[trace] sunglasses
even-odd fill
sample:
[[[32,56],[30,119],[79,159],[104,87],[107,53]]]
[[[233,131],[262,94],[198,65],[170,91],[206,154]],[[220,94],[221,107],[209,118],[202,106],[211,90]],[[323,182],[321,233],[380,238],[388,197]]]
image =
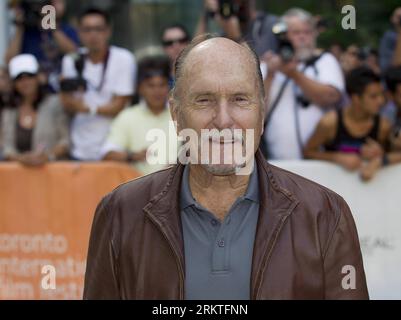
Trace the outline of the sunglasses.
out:
[[[94,26],[92,27],[81,27],[81,32],[86,33],[94,32],[98,33],[102,33],[102,32],[106,31],[107,27],[103,26]]]
[[[184,38],[169,40],[163,40],[163,46],[166,47],[167,47],[171,46],[176,43],[182,44],[186,44],[188,41],[189,40],[188,37],[184,37]]]

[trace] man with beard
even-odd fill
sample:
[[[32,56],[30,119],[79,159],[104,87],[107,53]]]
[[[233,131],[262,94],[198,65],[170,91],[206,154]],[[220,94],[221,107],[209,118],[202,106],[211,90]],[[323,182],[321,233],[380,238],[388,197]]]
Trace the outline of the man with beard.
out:
[[[282,18],[282,22],[285,26],[286,31],[285,38],[293,47],[294,56],[289,55],[288,44],[285,50],[277,50],[286,53],[286,55],[267,52],[264,57],[268,69],[265,84],[266,91],[269,92],[267,113],[265,124],[266,128],[264,137],[267,148],[267,154],[270,159],[301,159],[303,147],[315,128],[325,110],[336,105],[341,100],[341,96],[344,89],[344,81],[342,72],[338,62],[333,55],[327,52],[323,53],[316,48],[316,41],[317,33],[314,19],[311,14],[302,9],[295,8],[287,11]]]
[[[194,161],[202,148],[193,149],[197,156],[189,155],[189,165],[179,164],[124,184],[105,197],[98,206],[94,219],[89,246],[84,293],[84,299],[364,299],[368,297],[359,242],[351,212],[343,199],[331,191],[317,184],[268,164],[258,149],[263,130],[264,100],[263,82],[257,57],[246,44],[239,44],[225,38],[196,39],[180,54],[175,66],[176,82],[170,100],[171,112],[179,133],[187,129],[197,133],[194,140],[208,142],[209,150],[215,148],[225,155],[232,146],[245,145],[245,161],[199,163]],[[199,138],[205,130],[212,130],[234,132],[234,137],[216,139],[214,134],[209,139]],[[241,168],[254,164],[250,174],[240,174]],[[242,143],[251,137],[253,143]],[[243,132],[241,139],[237,132]]]

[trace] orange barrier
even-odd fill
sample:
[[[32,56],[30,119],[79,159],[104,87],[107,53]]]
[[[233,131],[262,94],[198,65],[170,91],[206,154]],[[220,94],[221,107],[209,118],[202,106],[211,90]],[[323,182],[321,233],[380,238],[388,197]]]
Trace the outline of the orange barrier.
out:
[[[96,206],[103,196],[120,184],[141,175],[127,165],[110,162],[89,163],[59,162],[39,168],[27,168],[15,163],[7,163],[0,165],[0,299],[81,299],[82,297],[87,249],[93,215]]]

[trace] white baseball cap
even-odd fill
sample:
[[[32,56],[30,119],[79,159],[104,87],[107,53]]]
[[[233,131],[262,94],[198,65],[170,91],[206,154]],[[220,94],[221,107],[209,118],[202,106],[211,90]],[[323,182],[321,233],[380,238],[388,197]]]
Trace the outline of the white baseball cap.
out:
[[[39,69],[39,65],[37,60],[33,55],[29,54],[21,54],[12,58],[9,63],[9,72],[10,76],[13,80],[18,77],[22,73],[37,74]]]

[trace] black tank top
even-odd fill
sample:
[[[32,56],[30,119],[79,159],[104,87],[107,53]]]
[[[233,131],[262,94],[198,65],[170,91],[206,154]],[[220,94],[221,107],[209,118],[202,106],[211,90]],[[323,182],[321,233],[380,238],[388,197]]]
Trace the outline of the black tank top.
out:
[[[362,145],[366,143],[367,137],[377,141],[378,137],[380,121],[380,114],[376,115],[374,119],[374,123],[370,131],[365,135],[361,137],[355,137],[349,132],[345,126],[343,116],[343,110],[341,109],[337,111],[337,130],[336,135],[333,141],[325,146],[325,150],[329,151],[347,153],[355,153],[359,154],[361,149]]]

